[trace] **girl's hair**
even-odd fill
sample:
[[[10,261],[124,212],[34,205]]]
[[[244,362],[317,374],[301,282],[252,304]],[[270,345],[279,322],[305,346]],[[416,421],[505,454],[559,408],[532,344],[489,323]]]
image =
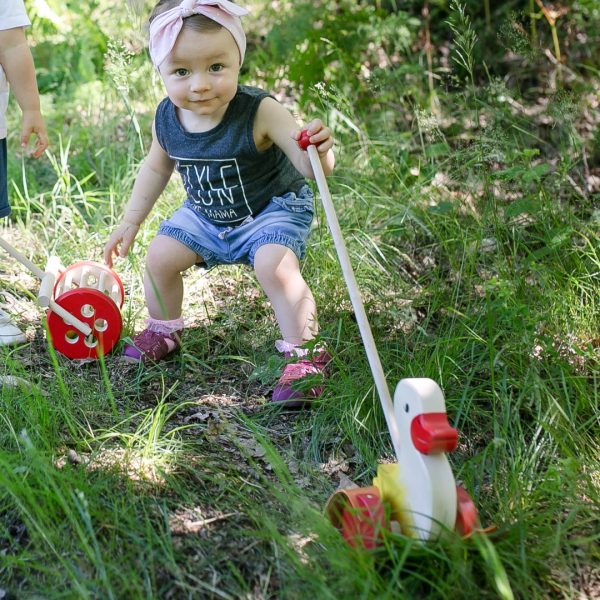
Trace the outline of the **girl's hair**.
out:
[[[202,33],[220,30],[222,26],[204,15],[193,15],[183,20],[183,26],[184,28],[188,27],[198,32]],[[159,15],[181,4],[181,0],[159,0],[152,11],[148,21],[150,22]]]

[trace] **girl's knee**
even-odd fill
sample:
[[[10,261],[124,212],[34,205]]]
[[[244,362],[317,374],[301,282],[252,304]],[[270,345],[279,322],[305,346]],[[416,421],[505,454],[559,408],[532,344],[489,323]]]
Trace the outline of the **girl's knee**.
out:
[[[156,272],[161,272],[168,271],[172,263],[169,252],[165,250],[160,243],[156,243],[156,238],[149,245],[146,257],[146,270],[153,273]]]
[[[155,274],[168,275],[178,273],[188,268],[194,264],[196,259],[196,254],[179,242],[166,236],[157,236],[151,242],[148,248],[146,259],[146,270],[151,273]]]
[[[268,245],[260,248],[255,257],[254,264],[255,272],[259,281],[262,285],[269,284],[284,287],[288,282],[296,280],[301,277],[299,262],[293,251],[285,247],[272,245]]]

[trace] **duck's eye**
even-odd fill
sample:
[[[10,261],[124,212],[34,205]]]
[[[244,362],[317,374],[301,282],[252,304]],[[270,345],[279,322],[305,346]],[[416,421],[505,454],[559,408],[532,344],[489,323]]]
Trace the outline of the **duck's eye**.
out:
[[[407,414],[409,411],[409,407],[408,403],[406,403],[404,409]]]

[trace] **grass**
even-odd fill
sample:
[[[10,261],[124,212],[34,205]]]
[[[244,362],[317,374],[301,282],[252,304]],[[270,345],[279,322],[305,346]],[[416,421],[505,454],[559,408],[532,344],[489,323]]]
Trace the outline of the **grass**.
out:
[[[594,142],[576,133],[588,113],[593,83],[578,82],[581,100],[563,95],[535,118],[526,114],[538,98],[517,96],[521,109],[510,110],[498,97],[518,89],[476,80],[480,69],[468,43],[461,52],[469,73],[469,94],[439,90],[441,116],[407,110],[381,133],[382,112],[338,118],[339,163],[330,185],[390,387],[403,377],[432,377],[444,389],[450,421],[461,431],[460,448],[449,457],[455,474],[475,499],[484,525],[498,524],[496,535],[463,541],[455,535],[427,545],[390,533],[382,547],[370,553],[350,548],[321,515],[327,498],[346,477],[368,486],[379,462],[393,457],[359,334],[323,214],[319,212],[303,269],[317,298],[324,338],[334,355],[335,369],[323,396],[308,412],[284,412],[268,404],[269,392],[283,364],[272,346],[278,332],[271,312],[250,271],[240,267],[186,273],[185,314],[190,322],[182,351],[168,362],[145,369],[121,365],[117,352],[93,363],[77,364],[55,354],[46,342],[42,315],[33,303],[38,284],[6,256],[0,256],[5,302],[28,334],[27,345],[2,350],[0,373],[23,377],[34,386],[0,389],[0,590],[10,598],[339,598],[501,598],[594,597],[598,590],[598,310],[600,256],[593,193],[582,193],[583,153]],[[82,259],[99,259],[106,235],[117,219],[139,165],[159,87],[146,64],[124,81],[116,68],[107,79],[43,97],[54,143],[48,158],[33,164],[11,158],[9,177],[15,218],[1,233],[40,265],[54,252],[67,264]],[[138,330],[145,315],[141,282],[144,252],[161,219],[181,201],[180,183],[174,180],[146,223],[129,258],[116,264],[126,289],[124,336]],[[112,47],[112,64],[124,70],[128,59]],[[62,136],[65,115],[79,114]],[[11,110],[11,131],[16,131],[17,112]],[[363,131],[360,141],[348,121]],[[537,76],[552,78],[547,66]]]

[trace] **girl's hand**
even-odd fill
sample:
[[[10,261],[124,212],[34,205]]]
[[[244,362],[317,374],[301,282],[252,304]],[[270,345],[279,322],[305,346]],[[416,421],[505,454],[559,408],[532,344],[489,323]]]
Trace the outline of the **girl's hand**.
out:
[[[331,129],[324,125],[320,119],[314,119],[306,125],[300,130],[295,132],[293,137],[297,141],[300,137],[302,130],[307,132],[311,144],[315,145],[318,152],[321,158],[324,158],[334,145]]]
[[[327,176],[333,172],[335,161],[335,157],[332,149],[334,144],[331,129],[323,124],[320,119],[315,119],[311,121],[300,130],[295,132],[292,137],[298,142],[303,132],[308,135],[309,141],[318,152],[320,162],[323,169],[323,173]],[[306,177],[315,178],[310,160],[306,151],[302,151],[302,159],[305,166],[301,171]]]
[[[43,118],[40,112],[35,110],[27,110],[23,112],[22,118],[21,147],[26,149],[32,135],[36,136],[34,149],[30,154],[35,158],[39,158],[48,146],[48,138]]]
[[[110,237],[104,248],[104,260],[107,265],[112,268],[113,264],[113,255],[121,257],[125,257],[134,241],[139,229],[139,225],[125,221],[123,221],[113,232]]]

